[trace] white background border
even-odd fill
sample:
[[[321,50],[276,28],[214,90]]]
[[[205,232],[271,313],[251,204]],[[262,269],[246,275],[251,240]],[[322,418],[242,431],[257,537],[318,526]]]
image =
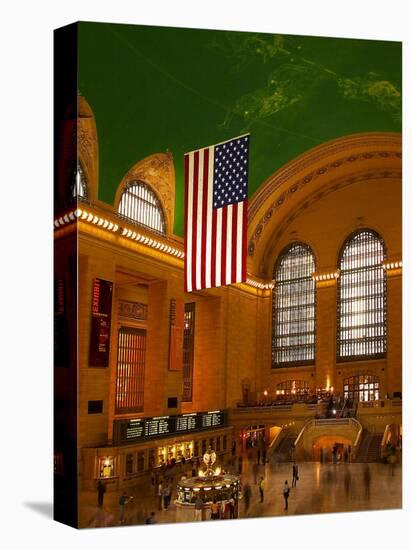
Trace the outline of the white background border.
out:
[[[35,510],[29,504],[40,504],[44,510],[51,510],[52,484],[52,196],[52,29],[77,20],[225,29],[294,34],[396,40],[404,42],[404,293],[404,418],[408,419],[410,408],[411,319],[408,304],[411,296],[409,263],[411,246],[409,213],[411,205],[410,137],[411,58],[410,17],[407,0],[317,0],[257,0],[163,1],[149,0],[143,8],[138,0],[87,1],[71,0],[64,2],[15,0],[1,3],[1,107],[0,129],[2,158],[0,179],[2,192],[0,224],[1,236],[0,366],[1,475],[0,480],[0,544],[4,549],[16,548],[105,549],[120,545],[126,548],[209,549],[227,546],[231,549],[261,547],[306,548],[391,548],[411,533],[406,521],[411,511],[410,468],[410,427],[405,425],[404,476],[404,511],[354,513],[195,524],[76,531],[51,521],[49,515]]]

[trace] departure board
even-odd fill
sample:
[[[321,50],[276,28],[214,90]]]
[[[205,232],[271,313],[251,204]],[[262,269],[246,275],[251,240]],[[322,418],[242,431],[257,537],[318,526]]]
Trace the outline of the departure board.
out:
[[[176,417],[176,432],[185,432],[195,430],[197,429],[197,416],[196,412],[191,414],[181,415]]]
[[[166,435],[170,433],[171,429],[171,417],[167,416],[157,417],[145,420],[145,430],[144,435],[147,437]]]
[[[124,444],[147,439],[176,435],[180,435],[192,432],[217,428],[226,425],[226,415],[224,410],[217,410],[215,411],[197,412],[171,416],[164,416],[145,418],[114,420],[113,441],[114,444]]]
[[[220,411],[213,411],[206,413],[202,413],[202,418],[201,416],[202,424],[202,428],[211,428],[216,427],[222,425],[223,419],[223,411],[218,410]]]

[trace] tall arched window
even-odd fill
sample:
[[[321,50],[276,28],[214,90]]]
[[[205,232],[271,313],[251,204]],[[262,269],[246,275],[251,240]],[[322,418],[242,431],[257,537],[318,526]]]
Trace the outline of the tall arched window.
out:
[[[131,182],[126,185],[121,197],[118,208],[118,214],[122,217],[133,223],[145,226],[162,234],[166,234],[166,227],[164,213],[160,201],[150,186],[142,182]]]
[[[337,360],[344,361],[384,357],[386,353],[386,278],[382,263],[386,256],[384,243],[377,233],[368,229],[355,231],[346,241],[341,252],[339,265],[340,269],[340,276],[338,280],[338,305]]]
[[[272,367],[274,368],[313,363],[315,359],[315,285],[312,275],[315,271],[315,257],[310,247],[303,243],[293,243],[282,252],[276,264],[274,272],[275,284],[273,291],[272,312],[273,323],[272,328]]]

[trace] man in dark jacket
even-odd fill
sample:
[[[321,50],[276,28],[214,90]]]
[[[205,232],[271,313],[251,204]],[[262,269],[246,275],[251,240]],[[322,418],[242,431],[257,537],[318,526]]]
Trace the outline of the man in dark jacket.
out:
[[[298,466],[295,461],[294,463],[293,461],[292,472],[292,488],[295,487],[296,487],[296,483],[299,478],[298,473]]]

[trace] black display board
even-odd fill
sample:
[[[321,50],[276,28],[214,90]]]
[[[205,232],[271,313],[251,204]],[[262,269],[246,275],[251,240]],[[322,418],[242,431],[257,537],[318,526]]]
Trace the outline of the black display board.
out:
[[[134,442],[136,441],[175,435],[181,435],[197,431],[208,430],[225,426],[227,421],[226,412],[222,410],[192,413],[170,416],[165,416],[119,420],[114,420],[113,441],[114,444],[122,444]]]

